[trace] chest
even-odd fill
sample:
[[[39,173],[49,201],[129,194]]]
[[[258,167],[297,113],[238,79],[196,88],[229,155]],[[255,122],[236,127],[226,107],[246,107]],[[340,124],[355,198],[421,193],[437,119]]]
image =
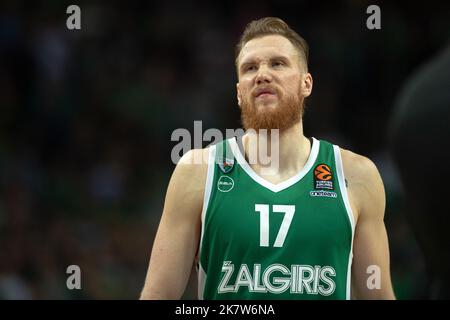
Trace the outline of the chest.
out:
[[[312,177],[307,177],[303,180],[279,192],[274,192],[257,184],[250,180],[246,180],[246,176],[236,173],[231,177],[219,178],[208,211],[208,217],[207,226],[216,239],[221,241],[225,245],[241,246],[249,248],[276,248],[301,246],[305,247],[326,248],[347,244],[351,231],[346,210],[339,192],[331,191],[321,194],[314,190],[314,181]]]

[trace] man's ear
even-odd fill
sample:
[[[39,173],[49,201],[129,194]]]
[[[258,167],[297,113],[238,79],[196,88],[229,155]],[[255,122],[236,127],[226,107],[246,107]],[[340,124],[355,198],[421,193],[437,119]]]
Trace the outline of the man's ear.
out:
[[[304,73],[306,74],[302,75],[302,85],[301,92],[304,97],[308,97],[311,93],[312,92],[313,82],[312,75],[309,73]]]
[[[241,107],[241,103],[242,99],[241,100],[241,95],[239,87],[239,83],[236,84],[237,95],[237,99],[239,107]]]

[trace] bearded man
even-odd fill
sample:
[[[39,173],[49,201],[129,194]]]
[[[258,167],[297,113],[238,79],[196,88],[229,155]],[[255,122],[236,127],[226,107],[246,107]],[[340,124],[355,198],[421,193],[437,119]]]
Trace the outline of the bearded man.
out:
[[[280,18],[268,17],[248,23],[236,48],[237,87],[237,99],[246,133],[241,137],[228,139],[204,149],[192,150],[185,154],[175,169],[168,187],[163,212],[152,250],[146,281],[140,299],[178,299],[182,297],[194,263],[198,272],[198,295],[200,299],[395,299],[390,278],[388,239],[384,222],[385,194],[382,180],[374,163],[367,158],[320,139],[304,137],[302,121],[305,99],[312,93],[313,81],[308,69],[308,44]],[[253,154],[259,152],[262,145],[268,152],[269,165]],[[205,159],[201,165],[193,163],[199,158]],[[375,282],[368,278],[374,274]]]

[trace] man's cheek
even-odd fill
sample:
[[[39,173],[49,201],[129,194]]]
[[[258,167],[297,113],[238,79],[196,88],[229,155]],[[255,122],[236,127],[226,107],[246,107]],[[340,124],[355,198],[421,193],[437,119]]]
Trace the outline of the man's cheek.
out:
[[[252,100],[252,96],[250,91],[246,91],[243,93],[243,97],[249,102],[253,101]]]

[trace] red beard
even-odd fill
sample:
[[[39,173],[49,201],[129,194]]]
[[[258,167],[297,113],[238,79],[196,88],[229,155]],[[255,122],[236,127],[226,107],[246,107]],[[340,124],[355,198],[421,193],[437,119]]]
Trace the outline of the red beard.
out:
[[[256,108],[254,100],[244,99],[241,108],[241,118],[244,130],[253,129],[257,131],[261,129],[279,129],[281,132],[291,127],[300,121],[303,113],[303,98],[298,94],[297,96],[283,97],[277,89],[278,104],[275,108],[269,107],[262,107]]]

